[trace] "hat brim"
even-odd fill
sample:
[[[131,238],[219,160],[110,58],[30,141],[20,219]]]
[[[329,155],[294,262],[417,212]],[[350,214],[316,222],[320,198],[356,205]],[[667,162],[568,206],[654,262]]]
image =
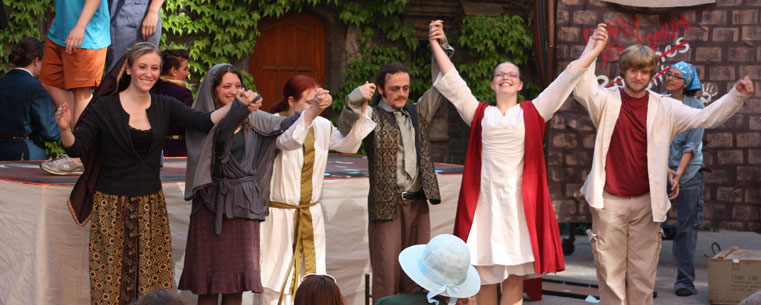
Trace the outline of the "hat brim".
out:
[[[434,282],[425,275],[420,268],[419,261],[422,256],[426,245],[415,245],[407,248],[402,251],[399,256],[399,261],[402,268],[407,276],[423,288],[429,291],[439,289],[441,285]],[[450,295],[445,292],[440,295],[449,297],[462,298],[475,296],[481,286],[479,274],[473,266],[469,264],[466,279],[458,285],[454,285],[458,288],[456,295]]]

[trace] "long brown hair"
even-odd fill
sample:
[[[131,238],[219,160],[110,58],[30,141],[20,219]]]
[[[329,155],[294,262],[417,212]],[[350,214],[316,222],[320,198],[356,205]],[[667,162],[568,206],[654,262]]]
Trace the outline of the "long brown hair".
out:
[[[234,66],[230,64],[226,64],[220,68],[214,76],[211,89],[211,93],[212,99],[217,110],[218,109],[224,106],[220,102],[217,96],[216,90],[220,85],[224,76],[228,73],[232,73],[238,76],[239,79],[242,83],[243,78],[241,73],[239,69]],[[241,125],[241,129],[249,129],[253,127],[248,118],[246,118]],[[245,90],[245,86],[241,89]]]
[[[311,275],[306,277],[302,283],[299,286],[294,297],[294,305],[344,305],[345,303],[339,288],[332,277],[325,275]]]
[[[278,113],[283,111],[287,111],[291,108],[287,98],[291,97],[297,100],[301,99],[303,95],[307,90],[315,88],[319,86],[313,78],[303,75],[295,75],[286,82],[283,89],[283,99],[273,105],[270,111],[273,113]]]

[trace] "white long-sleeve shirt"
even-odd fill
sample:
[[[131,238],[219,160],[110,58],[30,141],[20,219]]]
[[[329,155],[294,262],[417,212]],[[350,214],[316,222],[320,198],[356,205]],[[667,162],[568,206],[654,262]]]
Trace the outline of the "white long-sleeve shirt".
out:
[[[712,128],[720,125],[741,108],[747,97],[740,94],[734,89],[704,109],[696,109],[685,105],[680,101],[649,91],[646,125],[647,141],[647,166],[649,175],[650,197],[654,222],[665,222],[670,204],[667,193],[667,175],[669,147],[674,136],[685,130],[695,128]],[[594,73],[594,63],[579,82],[574,91],[574,97],[589,113],[591,119],[597,130],[592,161],[592,166],[581,192],[591,207],[600,209],[604,206],[603,193],[606,180],[605,163],[612,136],[620,111],[622,102],[619,87],[607,88],[600,86]]]

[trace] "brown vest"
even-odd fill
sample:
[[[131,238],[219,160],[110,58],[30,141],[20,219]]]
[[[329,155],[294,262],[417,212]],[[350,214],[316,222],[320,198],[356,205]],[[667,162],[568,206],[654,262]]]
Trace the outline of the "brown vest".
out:
[[[369,220],[391,220],[395,218],[397,213],[396,206],[400,197],[401,189],[397,184],[397,156],[398,146],[401,139],[400,130],[393,113],[382,110],[378,107],[374,107],[372,114],[372,119],[377,125],[373,132],[363,140],[368,157],[370,188],[368,199]],[[429,127],[428,122],[419,117],[416,104],[409,104],[404,107],[409,112],[415,132],[417,156],[418,174],[421,180],[422,189],[427,199],[433,204],[440,204],[440,196],[437,179],[435,174],[430,152]]]

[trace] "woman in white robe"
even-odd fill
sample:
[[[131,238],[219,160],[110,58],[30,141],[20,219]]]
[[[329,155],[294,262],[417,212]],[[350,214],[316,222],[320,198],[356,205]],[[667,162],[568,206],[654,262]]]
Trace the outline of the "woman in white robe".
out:
[[[262,282],[264,289],[259,304],[277,304],[282,296],[282,304],[292,304],[292,298],[303,274],[315,273],[326,274],[326,253],[324,220],[319,202],[322,194],[322,187],[328,156],[330,150],[346,153],[356,153],[360,146],[362,139],[375,128],[375,123],[365,113],[363,108],[362,116],[345,137],[326,118],[318,117],[313,122],[312,131],[295,139],[293,134],[285,133],[277,139],[277,148],[282,150],[276,155],[271,183],[269,215],[260,228]],[[291,78],[284,86],[284,99],[274,106],[272,111],[286,117],[307,108],[317,96],[330,93],[320,88],[312,78],[300,74]],[[366,84],[354,90],[348,98],[359,95],[365,96],[365,100],[369,100],[375,89],[374,84]],[[296,256],[294,260],[294,245],[296,249]]]
[[[604,25],[600,25],[590,39],[589,45],[579,59],[573,62],[544,90],[534,100],[523,102],[531,104],[518,107],[518,93],[523,87],[518,67],[510,62],[503,62],[494,69],[491,85],[496,94],[496,105],[489,105],[482,109],[482,116],[476,118],[479,103],[437,42],[445,38],[442,21],[433,21],[430,25],[429,37],[433,53],[441,72],[434,83],[434,87],[453,104],[467,125],[471,125],[475,119],[480,120],[480,189],[474,190],[478,195],[471,226],[464,230],[463,236],[471,252],[471,261],[480,275],[482,287],[477,296],[478,305],[497,305],[497,284],[502,284],[502,296],[500,304],[522,304],[523,279],[548,270],[554,272],[563,270],[562,252],[553,249],[550,262],[539,262],[532,240],[537,238],[538,225],[531,227],[526,217],[529,207],[536,207],[537,203],[533,202],[524,210],[523,190],[528,189],[537,193],[547,189],[546,185],[534,185],[524,188],[524,171],[525,149],[530,140],[541,148],[541,136],[527,140],[527,134],[540,135],[538,131],[529,129],[526,117],[533,118],[539,114],[542,127],[567,99],[586,68],[590,66],[604,46],[607,35]],[[557,229],[557,221],[552,213],[549,227]],[[548,239],[560,239],[556,231],[546,235]],[[524,108],[531,112],[524,115]],[[540,236],[537,245],[542,245]],[[536,208],[531,213],[536,214]]]

